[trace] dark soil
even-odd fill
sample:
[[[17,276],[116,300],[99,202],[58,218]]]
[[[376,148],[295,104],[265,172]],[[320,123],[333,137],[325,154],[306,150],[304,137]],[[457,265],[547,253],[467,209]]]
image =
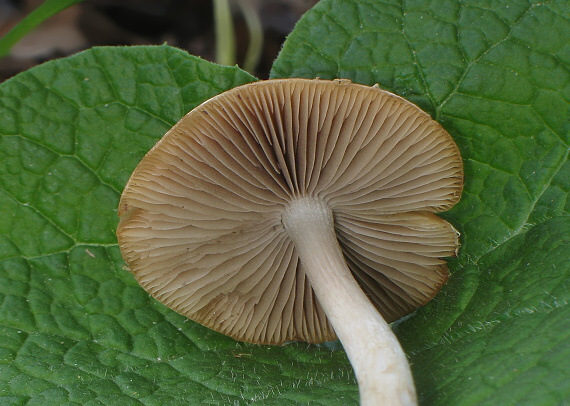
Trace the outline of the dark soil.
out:
[[[0,82],[39,63],[68,55],[98,45],[130,45],[169,44],[186,50],[190,53],[212,61],[215,56],[215,32],[212,0],[90,0],[67,9],[52,18],[22,40],[15,46],[11,55],[0,60]],[[250,0],[256,5],[264,30],[264,40],[262,56],[253,74],[264,80],[268,77],[271,66],[285,39],[303,13],[319,0]],[[44,0],[0,0],[0,37],[4,34],[24,16]],[[248,40],[248,29],[238,8],[234,6],[234,21],[237,46],[237,63],[241,65],[247,48]]]

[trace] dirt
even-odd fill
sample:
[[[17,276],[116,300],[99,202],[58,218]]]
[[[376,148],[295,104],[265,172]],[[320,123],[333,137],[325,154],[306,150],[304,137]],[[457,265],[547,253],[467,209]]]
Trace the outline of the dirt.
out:
[[[48,20],[18,43],[10,55],[0,60],[0,82],[18,73],[48,60],[69,55],[97,45],[135,45],[168,44],[186,50],[190,53],[211,61],[215,60],[215,31],[212,0],[124,0],[120,2],[113,0],[91,0],[71,7]],[[263,26],[264,36],[263,48],[260,60],[252,74],[263,79],[268,77],[271,66],[288,34],[302,15],[319,0],[249,0],[255,8]],[[4,35],[8,30],[42,2],[42,0],[0,0],[0,36]],[[248,45],[248,29],[236,0],[231,0],[236,42],[237,64],[242,64]]]

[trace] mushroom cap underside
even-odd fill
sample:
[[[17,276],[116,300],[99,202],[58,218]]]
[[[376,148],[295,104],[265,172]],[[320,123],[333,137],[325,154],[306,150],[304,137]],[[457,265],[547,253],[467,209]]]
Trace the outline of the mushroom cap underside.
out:
[[[240,86],[208,100],[183,117],[142,160],[124,189],[119,208],[120,221],[117,233],[123,256],[139,283],[158,300],[182,314],[206,326],[243,341],[272,344],[294,341],[323,342],[337,338],[313,291],[295,249],[281,222],[281,215],[292,200],[304,197],[318,198],[333,210],[337,237],[347,263],[353,275],[387,322],[396,320],[428,302],[448,278],[447,264],[441,258],[455,255],[458,245],[458,234],[450,224],[432,213],[448,210],[460,199],[463,181],[462,163],[458,148],[448,133],[417,106],[389,92],[340,80],[283,79],[263,81]]]

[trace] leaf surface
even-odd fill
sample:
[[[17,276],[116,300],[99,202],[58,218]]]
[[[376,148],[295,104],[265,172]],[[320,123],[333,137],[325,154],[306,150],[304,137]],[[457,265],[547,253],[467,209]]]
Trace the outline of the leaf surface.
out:
[[[140,159],[179,118],[201,102],[225,90],[256,79],[239,69],[217,66],[170,47],[96,48],[72,57],[50,62],[24,73],[0,85],[0,317],[0,405],[116,405],[259,404],[292,405],[319,398],[315,404],[354,403],[357,398],[352,371],[343,352],[334,344],[315,348],[300,344],[278,347],[263,347],[236,342],[189,321],[151,299],[126,270],[116,243],[117,207],[122,188]]]
[[[461,202],[445,216],[463,233],[459,257],[449,262],[453,277],[433,302],[394,327],[410,357],[422,405],[562,405],[570,396],[570,305],[570,225],[568,193],[570,186],[570,164],[568,159],[570,139],[570,5],[562,0],[543,3],[520,1],[506,3],[434,1],[381,2],[371,1],[321,2],[297,25],[273,67],[272,77],[340,77],[367,84],[376,83],[421,105],[451,133],[461,149],[465,166],[465,188]]]

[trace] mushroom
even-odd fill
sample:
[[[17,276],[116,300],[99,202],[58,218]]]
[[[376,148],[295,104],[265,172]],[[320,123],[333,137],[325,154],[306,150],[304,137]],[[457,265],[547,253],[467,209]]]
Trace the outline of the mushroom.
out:
[[[416,394],[408,362],[389,324],[430,301],[448,278],[447,264],[442,258],[456,254],[459,236],[454,227],[433,213],[448,210],[459,200],[463,183],[462,162],[458,148],[448,133],[417,106],[376,86],[369,87],[342,80],[283,79],[262,81],[237,87],[208,100],[184,116],[143,159],[134,172],[123,193],[119,208],[120,221],[117,232],[122,254],[136,279],[153,297],[183,315],[221,333],[246,342],[277,345],[292,341],[316,343],[340,339],[355,370],[362,405],[416,405]]]

